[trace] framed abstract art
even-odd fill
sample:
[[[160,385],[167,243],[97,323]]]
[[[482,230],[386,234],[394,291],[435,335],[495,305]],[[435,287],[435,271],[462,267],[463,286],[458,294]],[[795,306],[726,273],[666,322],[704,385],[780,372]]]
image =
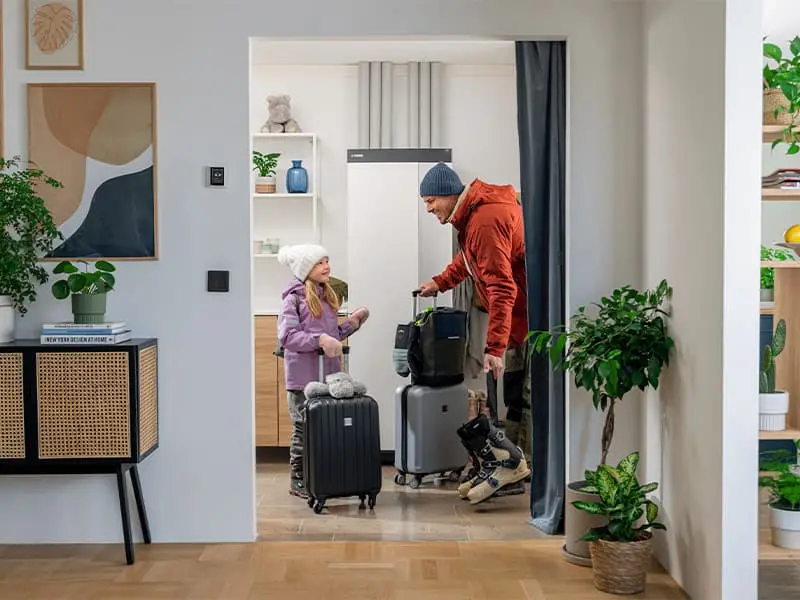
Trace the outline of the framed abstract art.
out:
[[[25,6],[26,32],[26,69],[33,70],[39,69],[58,70],[82,70],[84,66],[84,0],[26,0]]]

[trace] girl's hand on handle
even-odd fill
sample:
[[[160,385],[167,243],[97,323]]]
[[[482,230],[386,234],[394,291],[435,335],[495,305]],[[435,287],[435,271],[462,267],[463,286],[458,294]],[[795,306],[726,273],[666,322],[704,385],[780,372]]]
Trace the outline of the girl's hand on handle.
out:
[[[364,324],[369,317],[370,313],[367,307],[361,307],[352,312],[351,318],[355,320],[357,326],[359,327]]]
[[[341,342],[326,334],[322,334],[319,338],[319,345],[327,357],[332,358],[342,355],[342,346]]]

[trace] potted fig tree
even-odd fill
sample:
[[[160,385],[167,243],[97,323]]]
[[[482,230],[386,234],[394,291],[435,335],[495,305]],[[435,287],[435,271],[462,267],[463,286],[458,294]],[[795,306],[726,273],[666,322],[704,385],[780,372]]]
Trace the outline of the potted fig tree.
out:
[[[266,154],[253,150],[253,171],[257,173],[255,184],[255,192],[259,194],[270,194],[276,192],[276,170],[280,153],[274,153]]]
[[[39,185],[57,188],[63,187],[60,182],[48,176],[31,163],[25,168],[21,168],[21,160],[19,156],[8,159],[0,158],[0,343],[6,343],[14,340],[15,326],[15,314],[25,315],[28,310],[28,305],[37,299],[37,287],[48,281],[49,273],[40,263],[41,258],[49,253],[57,242],[63,239],[45,202],[36,191]]]
[[[783,431],[786,427],[786,416],[789,410],[789,396],[787,390],[776,390],[776,357],[781,354],[785,347],[786,337],[786,322],[781,318],[777,324],[770,344],[765,346],[759,376],[759,430],[764,431]]]
[[[787,549],[800,550],[800,466],[798,462],[798,452],[800,452],[800,440],[794,440],[795,452],[780,450],[769,451],[762,454],[761,470],[764,474],[759,479],[759,485],[769,491],[770,523],[772,541],[773,545]]]
[[[107,304],[107,293],[113,290],[116,282],[113,273],[116,269],[114,265],[104,260],[99,260],[91,264],[85,260],[77,261],[81,268],[69,261],[62,261],[53,269],[53,273],[66,276],[52,284],[52,293],[55,298],[61,300],[71,297],[73,322],[77,324],[97,324],[104,323]]]
[[[658,483],[652,482],[640,486],[636,473],[639,461],[639,452],[633,452],[622,459],[615,468],[601,463],[595,472],[587,471],[583,490],[597,495],[598,501],[576,501],[572,503],[575,508],[588,514],[602,516],[605,521],[604,525],[592,527],[581,538],[588,542],[592,558],[594,586],[603,593],[630,595],[643,592],[646,585],[646,577],[652,554],[652,529],[666,530],[665,526],[657,520],[659,510],[657,505],[646,496],[657,489]]]
[[[575,385],[591,393],[594,408],[605,413],[601,442],[601,466],[606,462],[613,438],[616,406],[631,390],[657,389],[663,368],[669,364],[669,358],[674,342],[667,332],[666,319],[669,315],[663,307],[673,291],[664,279],[655,288],[640,291],[630,286],[619,287],[593,305],[591,313],[584,305],[571,317],[571,327],[561,326],[555,332],[533,331],[527,335],[534,352],[541,353],[548,352],[553,366],[572,373]],[[598,501],[595,493],[583,491],[587,481],[569,482],[566,490],[564,555],[570,562],[587,566],[592,563],[588,546],[581,537],[588,529],[602,525],[602,516],[574,510],[573,501]]]

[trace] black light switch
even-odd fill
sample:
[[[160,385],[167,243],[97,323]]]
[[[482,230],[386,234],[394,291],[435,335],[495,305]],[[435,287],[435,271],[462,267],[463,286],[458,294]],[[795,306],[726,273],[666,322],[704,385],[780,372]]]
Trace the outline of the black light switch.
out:
[[[209,167],[209,186],[225,186],[225,178],[224,167]]]
[[[207,292],[229,292],[230,273],[226,270],[209,270],[207,273]]]

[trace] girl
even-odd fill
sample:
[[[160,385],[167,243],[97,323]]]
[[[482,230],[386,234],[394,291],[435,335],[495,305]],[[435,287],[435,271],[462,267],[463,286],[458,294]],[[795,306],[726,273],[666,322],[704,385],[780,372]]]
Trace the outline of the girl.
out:
[[[324,350],[324,375],[341,371],[342,341],[359,329],[369,316],[367,308],[358,308],[342,325],[338,324],[339,300],[330,284],[330,269],[327,250],[317,245],[298,245],[281,248],[278,258],[280,263],[290,268],[294,277],[282,294],[282,310],[278,320],[278,341],[284,350],[284,370],[289,412],[293,425],[293,431],[290,448],[290,463],[291,477],[290,494],[307,499],[304,482],[302,444],[305,396],[303,391],[308,382],[319,380],[319,349]]]

